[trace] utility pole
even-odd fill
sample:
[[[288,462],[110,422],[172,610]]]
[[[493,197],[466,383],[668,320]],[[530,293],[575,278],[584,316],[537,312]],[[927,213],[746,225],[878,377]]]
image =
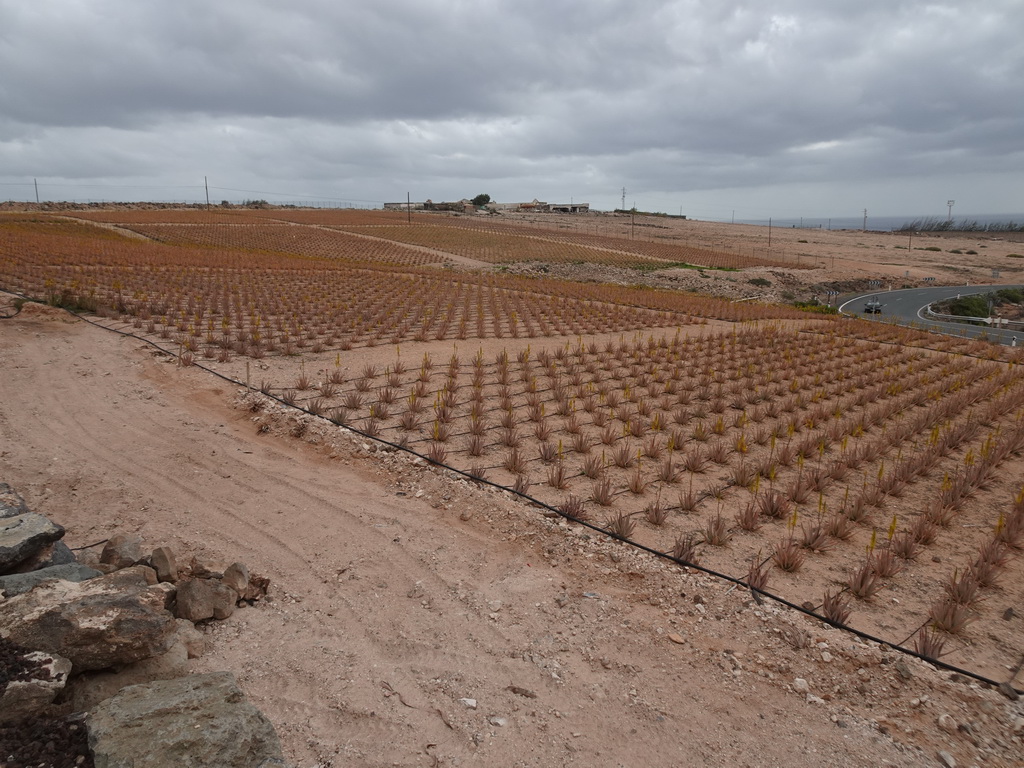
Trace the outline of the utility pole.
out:
[[[35,192],[36,200],[37,206],[40,202],[39,197],[38,184],[37,179],[34,178]]]
[[[622,190],[621,209],[624,210],[625,208],[625,204],[626,188],[624,187],[623,186]]]
[[[952,208],[955,204],[955,200],[947,200],[948,212],[948,220],[951,224],[952,220]]]
[[[772,219],[770,216],[769,221],[768,242],[768,246],[769,252],[771,247],[772,229]]]
[[[866,232],[867,220],[867,216],[868,212],[866,208],[864,209],[863,210],[863,224],[862,231]]]
[[[208,185],[208,181],[206,176],[204,176],[204,185],[206,196],[206,205],[208,211],[210,208],[209,192]]]
[[[735,211],[733,208],[732,212],[731,223],[734,224],[735,222]]]
[[[411,223],[411,193],[407,191],[407,223]]]

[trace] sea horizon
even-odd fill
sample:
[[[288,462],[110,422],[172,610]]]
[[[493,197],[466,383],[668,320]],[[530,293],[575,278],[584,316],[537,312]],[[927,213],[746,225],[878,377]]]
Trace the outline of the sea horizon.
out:
[[[820,217],[771,217],[771,227],[806,229],[839,230],[864,230],[864,215],[858,216]],[[941,215],[872,216],[868,215],[866,230],[885,232],[899,230],[915,222],[926,222],[930,225],[941,225],[949,221],[949,217]],[[1024,213],[1005,213],[1001,214],[969,214],[953,216],[951,230],[961,230],[966,225],[974,223],[983,228],[987,225],[1000,224],[1014,224],[1018,227],[1024,227]],[[723,223],[733,223],[769,227],[769,219],[738,219],[734,222],[725,219]],[[929,226],[930,230],[938,226]]]

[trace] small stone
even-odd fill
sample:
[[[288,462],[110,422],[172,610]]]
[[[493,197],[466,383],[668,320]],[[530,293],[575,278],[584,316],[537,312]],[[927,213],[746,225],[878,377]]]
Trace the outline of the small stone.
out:
[[[158,547],[152,551],[150,559],[151,566],[156,570],[158,578],[161,582],[176,582],[178,578],[178,570],[176,558],[174,552],[168,547]]]
[[[1012,701],[1017,701],[1020,697],[1020,695],[1011,683],[1005,681],[999,684],[998,689],[1001,694]]]
[[[501,610],[503,606],[502,601],[498,600],[493,600],[488,602],[488,607],[491,612],[497,612]]]
[[[205,653],[206,647],[206,642],[205,635],[195,627],[191,621],[179,617],[176,621],[177,629],[177,640],[185,647],[188,659],[195,659],[200,657]]]
[[[822,661],[827,663],[833,661],[833,656],[827,651],[823,651],[821,654]]]
[[[249,583],[250,575],[247,567],[243,564],[239,562],[235,562],[225,569],[221,582],[230,588],[241,598],[245,597]]]
[[[224,620],[234,612],[237,594],[218,580],[206,579],[189,579],[180,584],[177,591],[176,617],[188,619],[194,623],[212,618]]]
[[[490,724],[498,727],[504,727],[508,722],[506,718],[500,717],[491,717],[487,720]]]
[[[0,483],[0,518],[11,517],[27,513],[29,510],[24,500],[19,493],[6,483]]]
[[[117,534],[109,539],[103,548],[100,558],[101,563],[112,565],[119,569],[131,566],[143,559],[142,540],[140,536],[132,534]]]
[[[1013,619],[1017,614],[1012,607],[1008,608],[1003,612],[1002,617],[1004,621],[1009,621]]]
[[[149,589],[155,593],[161,595],[164,607],[166,609],[173,612],[173,608],[176,600],[177,586],[168,582],[160,582],[150,586]]]
[[[1024,717],[1019,717],[1014,721],[1013,728],[1013,732],[1019,734],[1024,732]]]
[[[670,641],[677,644],[685,644],[685,639],[682,635],[675,633],[669,633],[667,636]]]
[[[956,768],[957,763],[954,757],[947,751],[943,750],[938,752],[938,757],[941,764],[947,768]]]
[[[600,599],[600,594],[596,592],[584,592],[583,597],[590,599]]]
[[[898,675],[904,680],[910,680],[913,676],[913,675],[909,667],[903,660],[895,662],[894,667]]]
[[[477,709],[478,704],[476,699],[470,698],[460,698],[459,700],[466,708],[474,710]]]
[[[512,685],[507,687],[507,690],[515,694],[528,698],[535,699],[537,698],[537,694],[533,691],[519,686]]]
[[[821,705],[825,704],[825,700],[815,695],[808,693],[806,696],[807,703]]]
[[[793,688],[796,692],[805,694],[809,692],[809,685],[806,679],[800,678],[796,678],[793,683]]]
[[[565,607],[570,601],[569,595],[563,593],[555,597],[556,604],[561,608]]]
[[[221,579],[224,575],[226,567],[223,563],[216,561],[199,561],[193,557],[190,568],[192,576],[197,578],[212,579]]]
[[[948,733],[955,733],[957,730],[957,723],[955,719],[948,714],[941,714],[937,720],[938,727],[942,730]]]

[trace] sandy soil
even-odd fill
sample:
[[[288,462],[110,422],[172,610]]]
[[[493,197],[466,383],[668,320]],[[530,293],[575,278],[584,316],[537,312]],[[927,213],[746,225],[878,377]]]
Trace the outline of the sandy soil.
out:
[[[151,545],[168,544],[204,558],[243,561],[272,580],[271,599],[205,628],[212,646],[196,670],[230,669],[279,730],[288,758],[298,766],[469,765],[547,766],[566,765],[933,765],[942,749],[962,764],[1013,765],[1020,755],[1024,706],[983,687],[778,609],[701,575],[672,568],[516,503],[504,493],[483,490],[396,454],[381,453],[323,425],[296,430],[294,418],[236,408],[237,391],[200,370],[178,368],[152,347],[79,322],[53,322],[55,312],[39,307],[0,323],[0,475],[21,491],[32,508],[66,525],[71,546],[93,544],[117,530],[141,533]]]

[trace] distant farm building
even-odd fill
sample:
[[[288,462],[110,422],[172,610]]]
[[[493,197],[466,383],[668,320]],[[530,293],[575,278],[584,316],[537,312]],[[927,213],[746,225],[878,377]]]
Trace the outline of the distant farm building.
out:
[[[534,199],[530,202],[514,203],[487,203],[481,210],[500,213],[505,212],[564,213],[575,214],[589,212],[589,203],[549,203]],[[472,213],[478,210],[470,201],[465,199],[454,202],[440,202],[436,203],[428,199],[423,202],[408,203],[404,202],[385,203],[383,208],[389,210],[445,211],[463,213]]]

